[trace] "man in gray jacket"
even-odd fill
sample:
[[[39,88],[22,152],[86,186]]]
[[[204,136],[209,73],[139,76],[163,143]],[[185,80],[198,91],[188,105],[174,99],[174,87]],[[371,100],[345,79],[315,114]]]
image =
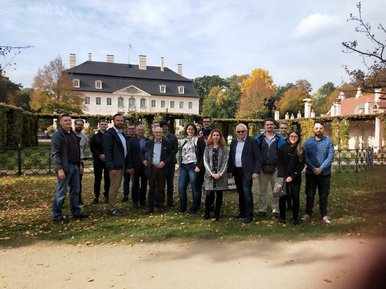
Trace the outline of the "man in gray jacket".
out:
[[[63,222],[64,220],[62,210],[65,198],[68,188],[70,189],[69,193],[70,197],[70,208],[73,218],[87,218],[88,215],[81,213],[79,205],[79,189],[80,183],[79,179],[80,165],[81,164],[79,139],[72,130],[72,120],[70,114],[63,114],[59,120],[61,127],[52,135],[52,156],[55,167],[55,170],[57,174],[57,185],[53,205],[53,222]]]

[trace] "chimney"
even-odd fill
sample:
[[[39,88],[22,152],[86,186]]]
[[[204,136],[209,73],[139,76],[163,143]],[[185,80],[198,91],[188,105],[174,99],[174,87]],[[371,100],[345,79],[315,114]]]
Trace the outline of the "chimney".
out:
[[[361,97],[362,93],[361,95],[361,89],[362,88],[358,87],[357,92],[355,97],[357,98]]]
[[[139,55],[139,69],[142,70],[146,70],[147,68],[146,59],[146,55]]]
[[[339,98],[342,102],[345,98],[345,95],[343,91],[342,90],[339,94]]]
[[[88,53],[88,61],[92,61],[92,53]]]
[[[380,101],[382,89],[375,89],[374,92],[374,100],[375,102],[379,102]]]
[[[114,55],[106,55],[106,59],[107,63],[114,63]]]
[[[163,73],[164,69],[164,57],[161,57],[160,69]]]
[[[76,54],[71,53],[70,56],[70,60],[69,58],[70,62],[70,68],[72,68],[76,66]]]
[[[182,76],[182,64],[181,64],[176,65],[178,66],[177,73]]]
[[[370,106],[371,104],[369,100],[367,100],[367,101],[364,105],[364,114],[368,114],[372,113],[370,111]]]

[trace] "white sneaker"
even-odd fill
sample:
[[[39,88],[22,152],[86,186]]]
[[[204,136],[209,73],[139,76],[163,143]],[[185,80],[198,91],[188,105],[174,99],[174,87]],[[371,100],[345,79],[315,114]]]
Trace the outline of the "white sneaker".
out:
[[[324,216],[322,219],[322,221],[326,224],[331,224],[330,218],[328,216]]]
[[[306,222],[310,220],[311,216],[307,214],[305,214],[302,219],[302,220]]]

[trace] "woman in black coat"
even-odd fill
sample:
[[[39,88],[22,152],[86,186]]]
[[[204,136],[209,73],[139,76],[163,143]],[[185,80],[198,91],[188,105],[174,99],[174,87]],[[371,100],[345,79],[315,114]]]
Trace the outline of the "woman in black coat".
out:
[[[285,191],[289,194],[291,194],[293,199],[293,207],[292,212],[294,225],[299,224],[299,207],[300,203],[299,199],[299,195],[301,183],[301,173],[305,165],[303,157],[303,148],[301,144],[301,136],[298,130],[292,130],[288,136],[287,142],[279,148],[278,155],[278,178],[284,178]],[[286,223],[286,203],[287,195],[280,196],[279,203],[280,214],[279,223]]]

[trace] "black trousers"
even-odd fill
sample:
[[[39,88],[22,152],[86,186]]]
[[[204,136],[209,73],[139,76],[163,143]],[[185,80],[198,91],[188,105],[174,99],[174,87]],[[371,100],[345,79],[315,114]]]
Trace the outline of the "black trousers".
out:
[[[110,185],[110,179],[108,170],[105,167],[105,163],[98,162],[94,162],[94,195],[96,199],[98,199],[100,195],[102,177],[103,175],[104,181],[104,190],[103,195],[108,198],[109,189]]]
[[[240,216],[248,218],[253,217],[253,203],[252,186],[253,182],[251,176],[245,176],[243,172],[242,168],[236,168],[234,177],[236,185],[237,190],[239,195],[239,204]]]
[[[215,211],[214,213],[216,218],[219,218],[221,208],[223,200],[223,191],[219,190],[215,191],[209,190],[210,191],[206,191],[205,204],[205,217],[209,217],[212,208],[215,200],[216,200]]]
[[[139,169],[141,170],[136,170],[134,176],[133,174],[132,199],[133,203],[136,204],[140,203],[141,206],[145,206],[146,202],[147,184],[147,178],[144,172],[143,168]]]
[[[319,206],[321,217],[325,217],[328,213],[327,209],[328,205],[328,198],[330,190],[330,181],[331,175],[324,176],[322,175],[306,174],[306,184],[305,188],[306,198],[306,214],[312,216],[316,191],[317,188],[319,195]]]
[[[279,202],[280,218],[285,220],[286,218],[286,203],[288,200],[288,195],[289,193],[292,197],[292,214],[293,220],[299,220],[300,196],[301,178],[299,177],[290,182],[291,183],[286,183],[286,187],[287,195],[281,196],[279,200]]]

